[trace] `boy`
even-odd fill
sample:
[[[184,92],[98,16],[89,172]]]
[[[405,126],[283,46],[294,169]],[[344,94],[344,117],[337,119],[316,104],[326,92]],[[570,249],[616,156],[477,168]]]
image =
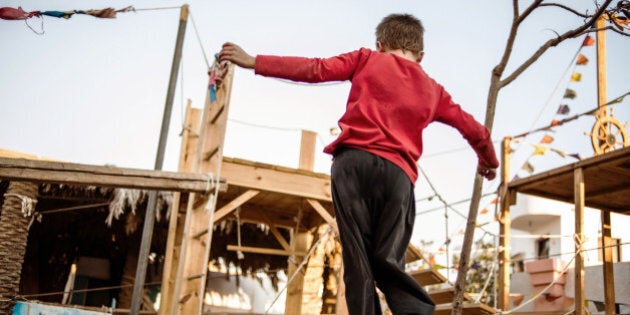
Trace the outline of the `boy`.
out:
[[[225,43],[219,55],[220,61],[230,61],[242,67],[254,69],[256,74],[306,82],[348,80],[352,82],[345,112],[339,121],[341,135],[323,150],[334,156],[331,173],[333,201],[341,238],[347,306],[351,315],[381,314],[379,299],[375,291],[375,285],[383,292],[393,314],[433,314],[435,306],[427,294],[404,270],[405,252],[411,237],[415,216],[414,184],[418,176],[416,163],[422,152],[422,130],[433,120],[455,127],[467,140],[479,157],[477,172],[490,180],[495,177],[498,164],[489,132],[456,104],[445,90],[425,73],[419,64],[423,56],[423,26],[419,20],[409,14],[393,14],[384,18],[376,30],[376,51],[364,48],[328,59],[251,55],[232,43]]]

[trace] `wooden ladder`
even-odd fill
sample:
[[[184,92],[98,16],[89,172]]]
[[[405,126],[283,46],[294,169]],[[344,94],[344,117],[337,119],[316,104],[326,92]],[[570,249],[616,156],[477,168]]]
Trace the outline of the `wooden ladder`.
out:
[[[454,287],[450,287],[434,290],[428,290],[429,295],[436,305],[435,315],[450,315],[452,311],[452,304],[455,294]],[[446,278],[436,270],[431,268],[409,272],[409,274],[423,287],[449,282]],[[487,315],[496,314],[497,310],[483,303],[472,303],[469,294],[464,294],[464,303],[462,311],[462,315]],[[406,262],[409,263],[425,259],[419,249],[412,245],[409,245],[406,252]]]
[[[202,314],[213,226],[217,195],[218,191],[214,190],[204,195],[189,194],[186,204],[185,222],[180,222],[172,229],[179,229],[177,234],[182,235],[181,246],[177,246],[179,240],[175,240],[172,246],[172,253],[177,257],[170,262],[170,269],[167,274],[166,267],[164,277],[170,281],[169,292],[165,292],[165,297],[171,296],[173,300],[163,303],[165,310],[160,314]],[[184,130],[183,152],[185,152],[184,163],[180,162],[180,171],[189,171],[208,174],[215,180],[220,176],[220,172],[234,70],[234,65],[230,65],[226,76],[219,85],[209,85],[204,108],[200,116],[198,111],[190,110],[187,116],[188,129]],[[175,198],[174,206],[184,207],[181,198]],[[201,116],[201,125],[196,128],[195,116],[198,120]],[[193,120],[188,121],[192,116]]]

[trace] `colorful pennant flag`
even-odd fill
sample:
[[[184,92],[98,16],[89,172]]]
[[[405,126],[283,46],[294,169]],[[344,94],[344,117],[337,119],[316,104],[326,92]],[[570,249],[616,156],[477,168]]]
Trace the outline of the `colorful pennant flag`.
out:
[[[563,104],[558,107],[556,114],[561,115],[567,115],[570,111],[570,109],[568,105],[567,104]]]
[[[523,170],[531,174],[534,172],[534,168],[532,164],[528,161],[526,162],[525,162],[521,168]]]
[[[588,59],[587,57],[582,54],[579,54],[577,58],[576,65],[587,65],[589,60]]]
[[[582,160],[581,154],[580,156],[578,153],[573,153],[575,154],[568,154],[568,156],[570,156],[578,160]]]
[[[483,209],[478,213],[482,214],[486,214],[490,211],[486,208]]]
[[[561,157],[566,158],[567,154],[566,152],[558,149],[551,148],[551,150],[561,156]]]
[[[584,40],[583,42],[583,46],[593,46],[595,42],[595,41],[592,36],[588,35],[587,35]]]
[[[582,79],[582,74],[578,72],[575,72],[571,75],[570,80],[570,81],[575,82],[580,82]]]
[[[31,12],[25,12],[21,7],[15,8],[7,7],[3,7],[1,8],[0,9],[0,19],[11,20],[24,20],[30,18],[34,16],[39,16],[39,13],[37,11]]]
[[[0,8],[0,19],[11,20],[24,20],[33,17],[38,17],[42,15],[60,18],[70,19],[75,14],[79,14],[90,15],[99,18],[116,18],[116,14],[117,14],[136,10],[131,6],[117,10],[113,8],[108,8],[96,10],[87,10],[53,11],[39,11],[25,12],[21,7],[15,8],[6,7]]]
[[[545,134],[543,138],[541,139],[540,143],[543,144],[549,144],[553,142],[554,140],[554,138],[548,134]]]
[[[569,89],[566,89],[565,93],[563,97],[563,98],[574,99],[576,96],[577,98],[577,93],[573,90]]]
[[[551,123],[549,124],[552,126],[557,126],[562,124],[561,121],[557,120],[558,119],[553,119]]]
[[[539,155],[544,155],[549,149],[549,147],[535,144],[531,144],[534,146],[535,150],[532,154],[532,156]]]

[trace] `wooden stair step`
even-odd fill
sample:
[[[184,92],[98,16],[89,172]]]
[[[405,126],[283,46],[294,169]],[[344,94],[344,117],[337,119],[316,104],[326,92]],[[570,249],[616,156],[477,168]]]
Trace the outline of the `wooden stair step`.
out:
[[[411,244],[409,244],[406,250],[405,257],[406,263],[410,263],[419,260],[424,259],[424,258],[421,252],[418,248]]]
[[[413,277],[416,281],[418,283],[422,286],[438,284],[447,282],[447,279],[437,271],[432,269],[425,269],[409,272],[409,275]]]
[[[455,294],[454,289],[454,287],[451,287],[447,288],[428,291],[429,295],[436,305],[437,304],[451,303],[454,299]],[[464,294],[464,301],[470,301],[471,299],[469,294],[465,293]]]
[[[489,315],[496,314],[497,310],[485,304],[481,303],[474,304],[472,303],[463,303],[462,314],[465,315]],[[436,305],[436,309],[434,315],[450,315],[452,311],[452,306],[451,302],[446,304],[440,304]]]

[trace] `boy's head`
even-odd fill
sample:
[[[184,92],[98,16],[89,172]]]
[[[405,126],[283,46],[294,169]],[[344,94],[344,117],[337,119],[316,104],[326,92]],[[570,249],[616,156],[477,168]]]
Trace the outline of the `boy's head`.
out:
[[[423,37],[424,29],[420,20],[409,14],[392,14],[385,17],[379,24],[376,29],[376,39],[385,50],[395,50],[399,49],[412,52],[417,58],[421,57],[423,50]]]

